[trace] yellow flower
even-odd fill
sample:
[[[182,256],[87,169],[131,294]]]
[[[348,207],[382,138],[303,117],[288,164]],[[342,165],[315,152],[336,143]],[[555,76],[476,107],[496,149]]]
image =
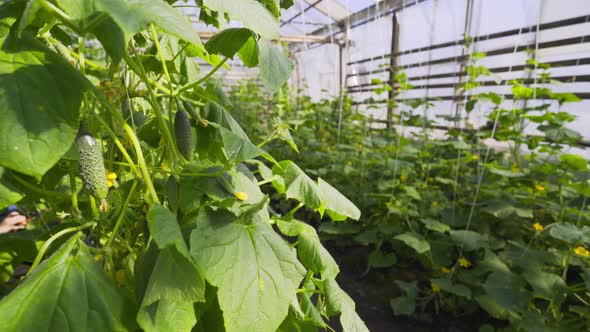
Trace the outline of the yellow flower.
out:
[[[545,187],[542,186],[537,183],[535,183],[534,186],[535,190],[540,191],[545,191]]]
[[[444,267],[441,267],[441,272],[445,274],[447,274],[451,272],[453,270],[446,267],[442,266]]]
[[[243,192],[235,192],[234,194],[236,198],[242,201],[244,201],[248,200],[249,197],[247,193]]]
[[[470,261],[463,257],[460,257],[458,260],[459,265],[464,268],[468,268],[472,265]]]
[[[107,171],[106,174],[107,181],[108,187],[112,187],[116,183],[117,175],[117,174],[113,172]]]
[[[437,283],[431,282],[431,288],[434,293],[440,293],[441,289],[439,288],[441,287],[436,284]]]
[[[537,222],[536,221],[533,225],[534,229],[538,232],[540,232],[544,230],[544,226]]]
[[[475,161],[479,160],[479,159],[478,155],[472,155],[471,158],[471,160]]]
[[[400,175],[400,180],[401,182],[405,182],[408,178],[408,176],[404,174]]]
[[[589,251],[585,248],[581,246],[579,246],[575,248],[574,251],[577,255],[582,256],[587,258],[590,257],[590,251]]]
[[[515,164],[512,164],[511,169],[511,171],[515,173],[520,171],[520,168],[518,164],[517,163],[513,163]]]
[[[352,161],[348,161],[347,163],[349,166],[352,165]]]
[[[431,204],[432,207],[437,207],[438,206],[438,202],[437,201],[433,201]]]

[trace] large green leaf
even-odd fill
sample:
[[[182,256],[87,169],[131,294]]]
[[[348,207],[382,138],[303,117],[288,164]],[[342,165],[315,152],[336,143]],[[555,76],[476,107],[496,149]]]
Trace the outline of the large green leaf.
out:
[[[245,28],[229,28],[218,33],[208,40],[205,46],[208,52],[214,54],[219,53],[226,57],[231,58],[238,52],[253,35],[252,30]]]
[[[394,253],[390,253],[384,254],[381,250],[377,249],[368,255],[368,266],[372,268],[388,268],[392,266],[397,262],[397,258]]]
[[[467,287],[463,285],[454,283],[448,278],[438,278],[434,279],[430,279],[432,284],[438,286],[442,290],[449,293],[454,294],[461,297],[465,297],[469,299],[471,298],[471,290]]]
[[[317,184],[294,163],[288,160],[279,162],[280,168],[277,166],[273,167],[273,173],[280,175],[284,178],[285,192],[287,198],[293,198],[304,204],[308,207],[314,209],[319,209],[323,204],[322,194]]]
[[[285,318],[292,298],[303,277],[305,270],[297,259],[295,251],[273,230],[269,223],[254,212],[244,214],[238,218],[227,212],[202,208],[194,223],[198,226],[191,232],[190,241],[191,253],[209,283],[217,287],[220,306],[224,314],[225,327],[228,332],[256,332],[275,331]]]
[[[186,16],[162,0],[87,0],[83,1],[77,0],[55,0],[56,4],[68,15],[75,29],[83,33],[92,33],[100,40],[108,54],[117,62],[121,60],[125,54],[127,42],[130,36],[144,29],[152,22],[164,31],[193,44],[200,46],[201,42],[195,30]],[[35,11],[28,11],[23,19],[31,22],[31,18]],[[23,29],[26,24],[21,24],[18,28]]]
[[[180,180],[179,189],[180,207],[185,213],[189,213],[201,207],[202,199],[205,194],[210,200],[208,204],[225,207],[236,215],[240,214],[252,205],[257,203],[264,199],[264,195],[261,191],[253,174],[243,165],[238,165],[235,170],[219,173],[223,168],[218,165],[203,164],[198,161],[194,161],[183,169],[183,173],[187,176],[182,176]],[[237,199],[235,195],[238,191],[247,194],[247,200],[242,201]],[[264,209],[257,212],[263,216],[268,217],[268,212]],[[189,174],[212,174],[209,176],[192,176]]]
[[[420,220],[424,225],[427,229],[437,232],[442,233],[444,233],[450,230],[450,226],[447,225],[436,220],[429,218],[421,218]]]
[[[487,295],[491,299],[499,306],[507,310],[517,310],[523,308],[528,302],[530,298],[530,294],[525,288],[526,284],[522,277],[510,272],[493,272],[488,277],[484,285]]]
[[[6,170],[2,167],[0,167],[0,210],[3,209],[12,204],[19,201],[23,197],[21,193],[10,184],[5,177]]]
[[[325,203],[324,208],[333,220],[344,220],[348,217],[354,220],[360,220],[361,212],[352,202],[336,189],[320,178],[318,178],[318,184],[323,200]]]
[[[451,230],[450,233],[451,238],[456,242],[462,245],[462,248],[467,251],[471,251],[488,247],[488,240],[487,235],[483,235],[477,232],[468,230]]]
[[[390,305],[395,315],[410,315],[415,312],[416,302],[416,298],[418,293],[417,282],[415,281],[411,282],[404,282],[399,280],[395,280],[396,284],[405,292],[405,295],[395,298],[390,301]]]
[[[563,301],[567,295],[568,289],[563,279],[558,275],[537,270],[528,270],[523,275],[526,280],[533,288],[533,295],[534,297],[546,299],[550,301],[559,302]]]
[[[315,229],[311,226],[295,219],[287,220],[278,219],[276,224],[284,235],[297,237],[297,249],[298,257],[305,267],[314,272],[321,273],[323,279],[334,279],[339,272],[338,266],[328,251],[322,245]]]
[[[204,108],[204,117],[207,121],[216,123],[225,128],[231,131],[236,135],[246,141],[250,141],[247,135],[236,120],[232,116],[224,107],[214,102],[208,102]]]
[[[279,37],[279,20],[275,17],[261,4],[254,0],[203,0],[203,4],[208,7],[219,12],[227,12],[231,18],[243,23],[245,27],[249,28],[266,38],[272,39]]]
[[[176,249],[181,254],[189,258],[190,256],[185,242],[182,236],[180,228],[177,222],[176,217],[170,210],[160,205],[156,205],[150,209],[147,216],[150,233],[159,249],[171,248]]]
[[[0,124],[0,165],[28,175],[40,177],[56,163],[68,150],[74,141],[79,125],[79,117],[82,94],[89,84],[85,78],[60,57],[35,40],[29,33],[24,33],[21,39],[17,40],[9,35],[0,51]]]
[[[354,332],[369,331],[365,324],[355,311],[355,303],[340,287],[335,280],[329,279],[324,282],[324,293],[325,291],[327,309],[329,314],[334,314],[341,313],[340,320],[344,332]]]
[[[163,206],[157,205],[150,209],[148,216],[148,225],[155,244],[159,249],[152,248],[146,255],[139,269],[145,282],[143,293],[143,298],[137,320],[141,327],[147,331],[163,331],[167,330],[184,331],[190,331],[196,323],[196,317],[193,304],[205,300],[205,284],[204,280],[190,256],[174,214]]]
[[[590,227],[586,226],[580,228],[575,225],[568,223],[558,223],[560,224],[553,225],[550,229],[549,234],[553,237],[571,244],[574,244],[579,242],[590,243]]]
[[[252,68],[257,66],[259,62],[258,51],[258,44],[256,38],[253,36],[251,36],[239,51],[238,56],[247,67]]]
[[[79,236],[74,236],[60,248],[57,252],[44,262],[18,287],[0,302],[0,311],[2,315],[2,331],[32,332],[43,331],[136,331],[136,326],[133,319],[135,307],[115,286],[106,276],[102,270],[96,263],[85,245],[79,240]]]
[[[563,154],[559,156],[559,157],[562,163],[570,168],[575,171],[582,171],[587,170],[588,166],[588,162],[586,159],[579,155],[573,154]]]
[[[259,55],[260,71],[263,84],[268,89],[270,93],[274,93],[286,83],[290,77],[294,66],[290,59],[285,55],[283,50],[280,47],[276,46],[269,41],[263,40],[259,40]]]
[[[287,198],[293,198],[306,205],[307,207],[318,210],[322,215],[326,211],[333,220],[344,220],[348,217],[357,220],[360,218],[360,210],[342,194],[336,189],[320,178],[318,180],[318,184],[314,181],[293,162],[289,160],[285,160],[280,162],[277,166],[273,167],[273,173],[282,177],[282,181],[274,181],[275,188],[281,193],[285,193]]]
[[[420,234],[412,232],[406,232],[408,233],[399,234],[393,238],[403,242],[407,245],[413,248],[417,252],[421,254],[426,252],[430,250],[430,245]]]
[[[503,201],[494,201],[487,205],[484,210],[489,213],[499,218],[506,218],[513,215],[516,215],[523,218],[533,218],[533,213],[532,209],[518,207],[514,205],[509,202]]]
[[[248,140],[244,140],[244,138],[225,128],[219,128],[219,135],[224,147],[223,151],[225,157],[230,164],[236,165],[246,160],[255,158],[263,154],[263,150]]]
[[[147,280],[143,294],[140,309],[137,315],[137,321],[144,331],[190,331],[197,321],[194,309],[194,302],[199,302],[204,300],[203,296],[205,284],[196,267],[175,249],[169,248],[159,250],[154,248],[154,254],[149,257],[142,258],[141,264],[135,272]]]

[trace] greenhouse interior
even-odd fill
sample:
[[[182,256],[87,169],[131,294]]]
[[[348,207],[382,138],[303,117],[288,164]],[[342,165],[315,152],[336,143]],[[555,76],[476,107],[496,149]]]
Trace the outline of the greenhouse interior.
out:
[[[65,331],[336,332],[389,331],[508,332],[590,332],[590,0],[2,0],[0,10],[0,331]]]

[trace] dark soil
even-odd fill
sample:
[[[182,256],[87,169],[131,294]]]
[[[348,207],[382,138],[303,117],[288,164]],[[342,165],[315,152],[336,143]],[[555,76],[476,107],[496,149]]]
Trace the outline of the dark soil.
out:
[[[371,332],[427,332],[431,331],[452,332],[466,332],[477,331],[479,327],[487,321],[488,317],[479,313],[464,317],[455,317],[451,315],[440,315],[436,316],[428,313],[421,314],[417,317],[406,317],[394,316],[389,304],[391,299],[401,295],[394,280],[411,280],[413,276],[405,272],[388,269],[373,270],[366,272],[366,258],[369,252],[367,247],[348,247],[344,248],[333,246],[328,242],[326,246],[339,265],[341,272],[337,278],[342,289],[346,291],[355,302],[357,311]]]

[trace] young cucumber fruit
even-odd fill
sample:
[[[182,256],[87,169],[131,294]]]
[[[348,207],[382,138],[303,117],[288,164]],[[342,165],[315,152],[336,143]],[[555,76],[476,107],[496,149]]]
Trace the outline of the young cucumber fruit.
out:
[[[194,154],[195,150],[195,146],[192,129],[190,125],[190,120],[187,113],[182,110],[178,110],[175,115],[174,125],[175,131],[175,135],[177,147],[179,151],[186,160],[191,160]]]
[[[101,145],[95,138],[88,134],[79,134],[76,140],[76,144],[80,155],[79,164],[78,162],[80,176],[86,189],[93,196],[99,200],[102,200],[106,198],[108,194],[108,186],[102,153]]]

